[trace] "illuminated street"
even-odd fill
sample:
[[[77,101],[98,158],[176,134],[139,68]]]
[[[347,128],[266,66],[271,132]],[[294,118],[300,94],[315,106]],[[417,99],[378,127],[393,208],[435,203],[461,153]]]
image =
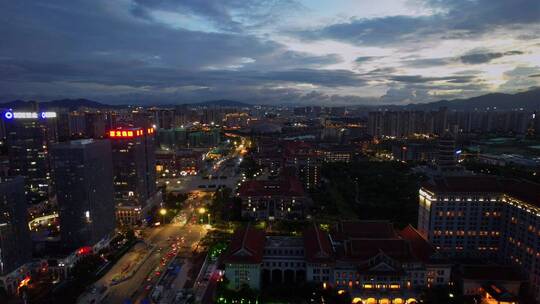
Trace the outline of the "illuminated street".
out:
[[[107,286],[106,294],[102,303],[121,303],[127,299],[131,299],[139,301],[145,298],[161,273],[160,269],[164,266],[161,264],[162,258],[166,258],[171,248],[171,240],[177,238],[184,239],[178,253],[179,256],[189,256],[197,243],[206,233],[203,227],[199,225],[187,225],[182,227],[178,224],[170,224],[165,226],[156,228],[150,228],[144,231],[149,234],[144,238],[146,244],[155,246],[147,259],[143,261],[133,275],[133,276],[124,281],[114,285],[111,283],[114,277],[123,270],[121,269],[130,263],[134,263],[135,251],[146,246],[145,244],[139,243],[119,260],[113,268],[108,273],[95,283],[95,286]],[[79,303],[90,303],[96,297],[88,296],[80,298]]]

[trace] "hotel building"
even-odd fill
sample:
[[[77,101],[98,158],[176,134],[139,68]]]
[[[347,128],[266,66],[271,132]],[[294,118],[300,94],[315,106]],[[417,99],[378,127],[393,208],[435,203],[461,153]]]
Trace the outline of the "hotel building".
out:
[[[540,301],[540,185],[518,180],[498,179],[493,176],[448,176],[434,179],[420,188],[419,195],[418,230],[427,239],[443,254],[453,257],[480,257],[517,266],[527,275],[537,301]]]

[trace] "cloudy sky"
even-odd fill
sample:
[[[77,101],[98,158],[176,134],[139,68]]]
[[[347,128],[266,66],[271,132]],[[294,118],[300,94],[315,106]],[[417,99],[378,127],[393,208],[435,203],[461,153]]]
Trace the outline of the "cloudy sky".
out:
[[[182,103],[224,98],[256,103],[274,104],[289,103],[339,105],[362,104],[400,104],[479,95],[489,92],[515,92],[540,85],[540,1],[535,0],[191,0],[18,0],[0,2],[0,102],[15,99],[89,98],[109,103]]]

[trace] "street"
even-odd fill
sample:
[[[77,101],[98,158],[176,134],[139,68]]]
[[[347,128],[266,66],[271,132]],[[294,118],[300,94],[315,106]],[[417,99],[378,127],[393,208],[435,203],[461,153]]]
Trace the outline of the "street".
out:
[[[159,303],[173,303],[176,291],[180,291],[187,280],[188,271],[191,267],[189,258],[199,242],[206,234],[205,226],[197,224],[192,217],[199,207],[204,207],[211,197],[203,192],[214,192],[219,186],[224,186],[234,189],[240,179],[237,169],[242,159],[239,149],[235,149],[229,156],[215,162],[205,175],[160,179],[159,183],[167,185],[167,191],[173,192],[194,193],[188,200],[180,213],[187,220],[186,224],[175,218],[172,223],[156,227],[147,227],[142,232],[142,241],[134,245],[101,279],[94,283],[94,287],[77,299],[79,304],[102,303],[106,304],[127,303],[149,303],[153,295],[152,301],[157,302],[156,297],[160,298]],[[167,283],[175,290],[161,293],[159,285],[165,273],[167,277]],[[179,270],[173,277],[168,277],[171,267],[176,265]]]
[[[164,261],[169,260],[177,254],[180,256],[189,256],[198,242],[206,233],[204,227],[200,225],[194,225],[188,224],[182,227],[180,224],[169,224],[161,227],[151,228],[147,229],[148,236],[145,237],[143,242],[138,243],[115,264],[110,271],[94,284],[98,289],[103,286],[107,287],[106,294],[101,303],[123,303],[127,300],[132,300],[132,303],[139,303],[146,298],[166,266]],[[112,283],[114,278],[118,276],[127,265],[133,267],[133,274],[128,278],[116,284]],[[91,293],[87,293],[79,298],[78,303],[82,304],[91,303],[97,303],[97,300],[101,297]],[[148,248],[148,254],[144,260],[136,264],[135,257],[137,256],[136,252]],[[182,245],[172,255],[171,251],[172,247],[171,245],[172,241],[178,239]]]

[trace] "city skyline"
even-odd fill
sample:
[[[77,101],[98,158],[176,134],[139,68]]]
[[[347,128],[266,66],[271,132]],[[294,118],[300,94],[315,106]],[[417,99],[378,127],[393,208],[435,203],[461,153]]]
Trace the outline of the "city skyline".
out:
[[[0,1],[0,263],[0,304],[235,304],[251,303],[345,304],[540,304],[540,0],[47,0]]]
[[[291,103],[309,105],[405,104],[475,96],[492,92],[512,93],[539,86],[540,4],[536,1],[432,1],[426,0],[384,1],[371,4],[366,1],[238,1],[127,1],[57,1],[42,3],[26,1],[6,2],[1,5],[2,26],[0,32],[6,41],[0,51],[0,88],[2,100],[23,99],[48,100],[62,98],[87,98],[113,104],[183,103],[225,98],[253,103],[274,104]]]

